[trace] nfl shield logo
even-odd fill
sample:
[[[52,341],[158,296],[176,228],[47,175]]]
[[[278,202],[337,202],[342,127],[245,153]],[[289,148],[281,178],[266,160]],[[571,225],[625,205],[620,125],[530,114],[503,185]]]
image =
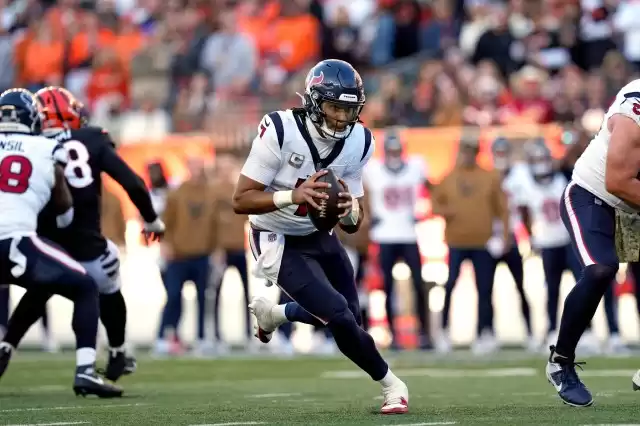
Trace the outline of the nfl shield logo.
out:
[[[272,233],[268,235],[268,242],[275,242],[277,238],[277,235],[274,233]]]

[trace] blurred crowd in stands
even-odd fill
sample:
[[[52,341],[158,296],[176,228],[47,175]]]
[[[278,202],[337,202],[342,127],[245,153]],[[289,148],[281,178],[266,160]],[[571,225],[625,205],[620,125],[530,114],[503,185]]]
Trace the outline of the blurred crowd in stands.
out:
[[[372,128],[395,124],[414,126],[442,126],[561,122],[578,122],[596,128],[613,94],[639,70],[640,62],[640,2],[632,0],[183,0],[0,0],[0,89],[19,86],[35,89],[52,84],[63,84],[87,103],[97,124],[104,125],[123,141],[160,138],[169,132],[207,131],[229,136],[248,126],[250,130],[265,111],[299,104],[295,92],[302,90],[306,69],[320,58],[339,58],[351,62],[364,74],[369,100],[362,119]]]

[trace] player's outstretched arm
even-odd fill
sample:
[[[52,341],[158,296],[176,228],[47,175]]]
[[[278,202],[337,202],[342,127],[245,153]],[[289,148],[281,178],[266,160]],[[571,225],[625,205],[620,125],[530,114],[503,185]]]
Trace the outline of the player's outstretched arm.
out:
[[[640,208],[640,181],[638,177],[640,170],[640,127],[637,121],[625,114],[615,114],[609,119],[608,124],[611,134],[605,169],[605,186],[607,191],[629,203]],[[630,100],[624,103],[631,104]]]
[[[104,171],[118,183],[127,193],[129,197],[140,213],[146,223],[152,223],[156,221],[158,217],[153,207],[149,193],[142,178],[129,167],[127,163],[123,160],[111,146],[106,146],[102,154],[102,167]]]
[[[57,216],[56,220],[59,228],[64,228],[71,224],[74,214],[73,203],[73,199],[64,174],[64,167],[60,164],[55,164],[55,183],[52,192],[51,197]]]

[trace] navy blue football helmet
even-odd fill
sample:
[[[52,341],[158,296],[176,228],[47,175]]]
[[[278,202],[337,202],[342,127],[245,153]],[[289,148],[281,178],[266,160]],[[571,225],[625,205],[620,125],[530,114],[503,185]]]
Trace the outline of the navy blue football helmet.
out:
[[[552,154],[545,142],[543,138],[537,138],[527,142],[525,146],[525,152],[528,164],[534,177],[539,181],[552,176],[554,172],[554,166]]]
[[[15,88],[7,90],[0,95],[0,132],[12,133],[14,132],[21,133],[40,134],[42,127],[42,117],[37,99],[34,94],[27,90],[22,88]]]
[[[322,137],[338,140],[347,138],[359,120],[360,114],[365,103],[365,94],[362,80],[358,72],[348,62],[332,59],[318,62],[308,73],[305,84],[305,92],[303,96],[303,106],[310,119]]]
[[[491,146],[491,151],[493,159],[493,164],[495,169],[502,171],[507,170],[511,165],[511,156],[512,152],[510,143],[506,138],[502,137],[497,137],[494,141]]]
[[[404,164],[403,156],[404,150],[402,142],[398,133],[394,130],[390,130],[386,132],[384,140],[384,160],[386,165],[391,169],[400,169]]]

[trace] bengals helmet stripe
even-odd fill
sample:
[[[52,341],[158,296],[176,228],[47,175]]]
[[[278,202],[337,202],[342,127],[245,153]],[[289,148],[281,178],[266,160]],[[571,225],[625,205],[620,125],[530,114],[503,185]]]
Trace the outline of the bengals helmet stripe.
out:
[[[43,126],[43,130],[55,128],[77,129],[81,127],[85,124],[85,118],[81,113],[83,106],[69,91],[61,87],[50,86],[37,91],[36,96],[41,105],[44,118]]]

